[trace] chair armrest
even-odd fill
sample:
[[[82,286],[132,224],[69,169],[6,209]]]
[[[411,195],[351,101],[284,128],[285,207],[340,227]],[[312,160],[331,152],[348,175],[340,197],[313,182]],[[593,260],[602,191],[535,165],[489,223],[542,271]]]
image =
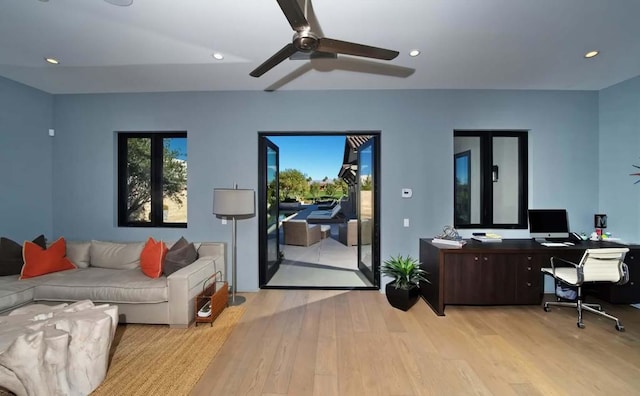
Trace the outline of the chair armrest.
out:
[[[551,261],[551,265],[555,270],[555,262],[556,260],[560,262],[560,264],[568,264],[576,268],[578,267],[578,264],[562,258],[554,256],[552,256],[550,260]]]
[[[622,263],[621,266],[621,268],[622,272],[620,281],[616,283],[618,285],[622,285],[628,283],[629,279],[629,271],[628,266],[626,263]]]
[[[558,264],[566,264],[564,265],[559,265],[559,267],[566,267],[571,266],[575,268],[577,272],[577,280],[578,280],[577,284],[580,285],[583,283],[584,279],[582,268],[580,268],[578,264],[562,258],[554,256],[552,256],[550,260],[551,265],[552,269],[552,274],[555,280],[557,279],[556,272],[556,261],[558,261]]]
[[[321,229],[320,225],[314,225],[309,227],[308,232],[308,240],[307,245],[310,245],[309,246],[318,242],[321,240]]]
[[[195,317],[195,297],[202,292],[204,282],[220,268],[224,269],[224,256],[206,256],[200,258],[191,264],[173,273],[167,277],[168,289],[169,311],[169,323],[171,327],[187,327]]]

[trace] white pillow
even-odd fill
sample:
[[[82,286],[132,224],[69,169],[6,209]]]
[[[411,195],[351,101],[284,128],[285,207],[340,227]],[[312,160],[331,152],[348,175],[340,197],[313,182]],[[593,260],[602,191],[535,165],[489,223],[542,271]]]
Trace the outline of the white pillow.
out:
[[[144,242],[124,243],[107,242],[92,240],[90,250],[91,262],[91,266],[104,268],[121,269],[134,269],[140,267],[140,256],[145,244]]]
[[[89,267],[90,263],[90,253],[91,241],[66,241],[66,255],[69,260],[79,268],[85,268]]]

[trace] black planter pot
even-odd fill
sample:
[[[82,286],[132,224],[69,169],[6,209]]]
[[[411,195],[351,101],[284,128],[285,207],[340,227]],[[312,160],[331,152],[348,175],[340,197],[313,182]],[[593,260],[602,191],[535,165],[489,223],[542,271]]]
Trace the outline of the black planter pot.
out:
[[[406,311],[414,305],[418,301],[419,297],[419,289],[417,286],[412,288],[408,290],[396,288],[391,281],[390,283],[386,284],[386,297],[389,303],[394,307],[403,311]]]

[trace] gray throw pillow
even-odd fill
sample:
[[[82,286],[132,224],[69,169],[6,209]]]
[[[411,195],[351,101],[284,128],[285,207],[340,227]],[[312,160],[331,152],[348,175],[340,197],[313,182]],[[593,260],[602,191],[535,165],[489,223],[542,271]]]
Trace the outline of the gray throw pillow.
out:
[[[189,243],[184,237],[181,237],[168,251],[165,257],[163,268],[163,272],[167,276],[187,266],[195,261],[198,257],[197,251],[193,243]]]
[[[0,240],[0,276],[16,275],[20,274],[24,263],[23,258],[22,249],[23,249],[22,245],[15,242],[7,238],[2,237]],[[33,240],[32,242],[44,249],[46,248],[46,240],[43,234]]]

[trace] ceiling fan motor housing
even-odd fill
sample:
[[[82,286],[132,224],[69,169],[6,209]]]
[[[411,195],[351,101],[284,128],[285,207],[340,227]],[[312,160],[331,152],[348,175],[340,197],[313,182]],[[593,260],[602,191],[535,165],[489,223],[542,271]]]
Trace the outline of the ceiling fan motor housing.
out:
[[[296,32],[294,35],[293,40],[293,44],[297,50],[304,52],[310,52],[315,50],[318,46],[318,42],[319,38],[313,33],[311,31],[305,30],[306,31]]]

